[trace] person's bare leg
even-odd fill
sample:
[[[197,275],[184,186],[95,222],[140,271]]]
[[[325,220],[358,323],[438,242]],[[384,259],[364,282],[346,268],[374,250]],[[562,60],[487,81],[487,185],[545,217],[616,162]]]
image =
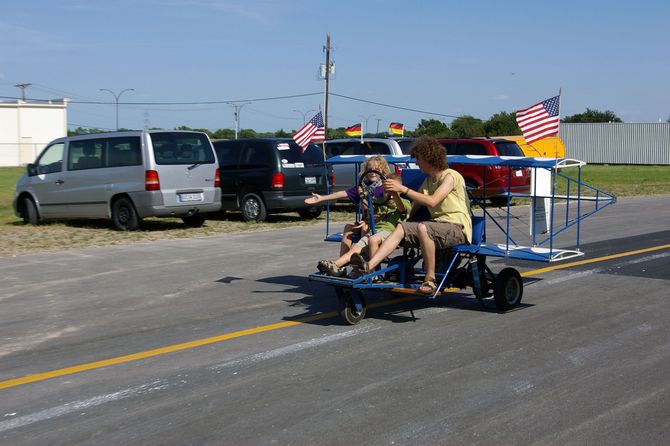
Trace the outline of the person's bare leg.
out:
[[[405,235],[404,230],[401,224],[398,224],[394,230],[389,236],[381,245],[373,257],[372,256],[368,262],[369,269],[372,271],[387,257],[394,251],[403,239]]]
[[[352,239],[354,232],[352,229],[355,226],[351,224],[346,224],[343,230],[343,234],[342,239],[340,245],[340,257],[346,253],[350,250],[353,244]]]
[[[429,237],[426,226],[423,224],[418,224],[418,236],[423,256],[423,260],[424,268],[426,272],[426,276],[435,280],[435,242]]]
[[[354,253],[359,253],[364,249],[356,244],[352,246],[350,250],[343,254],[337,259],[333,262],[339,267],[342,267],[350,263],[351,257]]]
[[[369,257],[372,258],[376,253],[382,242],[380,237],[377,235],[372,235],[369,240],[368,243]]]

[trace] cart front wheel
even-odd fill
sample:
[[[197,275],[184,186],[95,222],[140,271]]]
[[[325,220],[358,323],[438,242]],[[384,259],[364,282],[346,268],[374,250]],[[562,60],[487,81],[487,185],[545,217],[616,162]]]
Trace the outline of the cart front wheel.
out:
[[[494,283],[494,302],[499,311],[506,311],[519,305],[521,301],[523,292],[523,283],[520,275],[517,270],[510,268],[504,268],[497,276]]]
[[[363,294],[357,290],[353,291],[336,288],[336,293],[338,297],[338,313],[345,322],[350,325],[357,325],[365,317],[366,311],[366,303]]]

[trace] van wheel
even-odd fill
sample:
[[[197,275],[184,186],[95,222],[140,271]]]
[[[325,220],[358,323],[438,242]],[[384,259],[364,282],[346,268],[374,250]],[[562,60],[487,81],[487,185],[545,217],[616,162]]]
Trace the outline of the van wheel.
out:
[[[186,216],[182,217],[182,220],[186,226],[194,228],[200,227],[204,224],[205,220],[206,220],[204,216],[200,214],[193,214],[195,215]]]
[[[323,208],[321,207],[310,207],[308,208],[304,208],[297,211],[301,218],[306,219],[315,219],[319,217],[322,212]]]
[[[114,202],[112,208],[112,219],[115,229],[122,231],[131,231],[139,228],[140,220],[132,202],[127,198],[120,198]]]
[[[257,194],[249,193],[243,197],[241,204],[241,210],[244,221],[264,221],[267,216],[267,211],[264,202]]]
[[[23,210],[22,214],[24,224],[39,225],[40,221],[39,215],[35,204],[31,198],[23,198]]]

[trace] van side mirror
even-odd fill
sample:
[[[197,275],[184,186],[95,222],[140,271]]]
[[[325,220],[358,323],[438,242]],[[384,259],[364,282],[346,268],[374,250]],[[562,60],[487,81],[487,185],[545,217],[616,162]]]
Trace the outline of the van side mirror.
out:
[[[28,176],[35,176],[38,174],[36,165],[32,163],[28,163],[30,164],[27,164],[27,172]]]

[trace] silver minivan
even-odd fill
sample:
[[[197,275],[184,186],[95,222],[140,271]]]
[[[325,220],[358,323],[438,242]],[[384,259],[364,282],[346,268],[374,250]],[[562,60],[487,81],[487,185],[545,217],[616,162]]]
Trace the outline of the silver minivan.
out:
[[[13,206],[16,214],[27,223],[35,224],[48,219],[110,219],[118,230],[137,230],[143,217],[180,217],[187,226],[198,227],[205,222],[205,213],[219,211],[221,204],[219,171],[216,156],[208,136],[202,132],[180,131],[125,131],[121,132],[89,134],[57,139],[48,144],[35,161],[27,166],[27,172],[17,183]]]

